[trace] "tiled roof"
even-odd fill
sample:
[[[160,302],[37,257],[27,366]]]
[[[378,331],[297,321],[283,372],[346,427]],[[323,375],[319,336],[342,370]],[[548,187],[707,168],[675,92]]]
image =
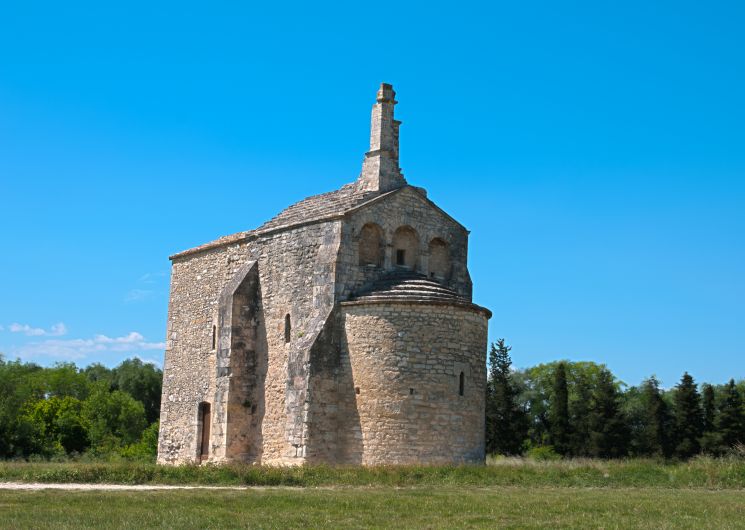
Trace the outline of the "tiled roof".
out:
[[[397,191],[382,193],[375,191],[360,191],[358,183],[354,182],[346,185],[335,191],[309,197],[290,206],[255,230],[242,232],[222,237],[200,246],[175,254],[170,258],[176,258],[222,246],[239,242],[272,231],[342,215],[350,210],[378,197]]]
[[[357,305],[398,303],[436,305],[452,305],[465,307],[482,313],[491,319],[492,313],[487,309],[474,304],[468,299],[457,292],[422,274],[407,270],[396,270],[386,275],[352,295],[348,301],[341,303],[345,305]]]
[[[413,299],[431,301],[446,301],[468,303],[469,301],[453,290],[422,274],[406,270],[398,270],[390,273],[366,288],[350,297],[352,301],[368,301],[401,300]]]
[[[377,192],[363,192],[359,191],[357,183],[352,183],[344,186],[338,190],[318,195],[312,196],[290,206],[257,229],[257,233],[314,221],[343,214],[349,210],[381,194]]]

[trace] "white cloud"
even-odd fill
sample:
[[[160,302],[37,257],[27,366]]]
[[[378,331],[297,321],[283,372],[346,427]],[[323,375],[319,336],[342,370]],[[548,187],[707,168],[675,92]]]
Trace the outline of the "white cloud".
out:
[[[164,272],[160,271],[162,272],[147,273],[139,278],[138,282],[146,284],[153,284],[157,283],[162,279],[168,276],[168,272]]]
[[[64,323],[60,322],[51,326],[50,330],[46,330],[42,328],[36,328],[26,324],[12,323],[9,327],[9,331],[13,333],[22,333],[28,336],[63,336],[67,334],[67,329]]]
[[[55,336],[62,336],[66,335],[68,330],[67,329],[64,323],[60,322],[60,323],[55,324],[51,327],[51,331],[50,335]]]
[[[135,355],[135,357],[145,364],[149,364],[153,365],[158,368],[162,368],[162,361],[157,359],[147,358],[137,355]]]
[[[43,356],[49,356],[69,360],[75,360],[84,358],[91,354],[116,353],[132,353],[148,351],[161,351],[165,349],[165,342],[149,342],[139,332],[131,332],[126,335],[119,337],[109,337],[105,335],[96,335],[92,338],[86,339],[49,339],[24,345],[17,348],[12,352],[23,358],[29,358]]]
[[[125,295],[124,302],[136,302],[144,300],[150,297],[153,291],[149,290],[137,289],[132,289]]]

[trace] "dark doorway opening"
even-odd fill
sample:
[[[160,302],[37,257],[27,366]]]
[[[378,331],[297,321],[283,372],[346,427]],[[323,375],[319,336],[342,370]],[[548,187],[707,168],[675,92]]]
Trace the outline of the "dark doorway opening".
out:
[[[200,442],[199,457],[202,462],[206,461],[209,457],[210,432],[211,424],[211,405],[208,403],[201,403],[199,407],[199,424],[201,431]]]

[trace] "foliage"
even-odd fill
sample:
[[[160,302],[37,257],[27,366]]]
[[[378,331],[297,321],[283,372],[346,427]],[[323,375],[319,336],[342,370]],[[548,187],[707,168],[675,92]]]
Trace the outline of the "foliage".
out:
[[[719,386],[703,385],[701,397],[691,376],[686,374],[675,389],[664,390],[654,376],[635,387],[625,387],[605,366],[589,362],[560,361],[511,372],[511,378],[517,393],[518,407],[527,413],[529,429],[524,445],[529,448],[550,445],[564,457],[585,457],[589,456],[674,458],[685,459],[703,453],[715,456],[729,454],[737,443],[745,438],[745,405],[743,401],[745,381]]]
[[[703,434],[704,424],[703,411],[701,405],[701,399],[693,379],[686,371],[677,387],[674,395],[675,411],[675,454],[680,458],[688,458],[700,452],[700,440]]]
[[[590,452],[592,456],[604,458],[618,458],[628,455],[628,429],[619,405],[620,397],[612,375],[609,370],[602,370],[592,395],[592,404],[590,414]]]
[[[550,401],[551,405],[549,419],[551,443],[556,451],[562,455],[570,454],[571,448],[569,444],[570,440],[569,398],[566,368],[566,363],[560,362],[557,367],[554,376],[553,392]]]
[[[489,356],[489,378],[487,384],[486,409],[486,447],[488,453],[496,453],[510,455],[517,455],[522,453],[528,429],[526,412],[517,403],[517,390],[512,379],[512,362],[508,352],[512,349],[505,345],[504,339],[499,339],[496,344],[492,344]]]
[[[113,388],[128,394],[143,405],[147,422],[152,423],[158,420],[160,411],[162,372],[151,364],[145,364],[138,358],[126,360],[113,370]]]
[[[658,381],[654,376],[643,382],[640,390],[630,388],[627,403],[633,402],[635,395],[640,405],[640,417],[637,423],[632,425],[631,440],[631,454],[635,456],[660,457],[670,458],[672,451],[672,441],[670,436],[673,426],[673,421],[668,404],[664,398]]]
[[[730,380],[724,390],[719,414],[715,421],[718,445],[718,453],[724,453],[729,449],[745,442],[745,412],[743,408],[743,400],[734,380]]]
[[[539,461],[555,461],[559,460],[563,457],[556,452],[552,446],[548,445],[544,445],[530,448],[526,453],[526,457],[532,460]]]
[[[148,418],[157,417],[160,396],[161,372],[151,365],[147,365],[136,359],[125,361],[113,370],[94,364],[81,371],[73,363],[63,363],[47,368],[18,361],[5,361],[0,355],[0,458],[73,458],[83,453],[105,457],[116,455],[126,458],[154,458],[153,438],[157,439],[157,422],[151,422]]]

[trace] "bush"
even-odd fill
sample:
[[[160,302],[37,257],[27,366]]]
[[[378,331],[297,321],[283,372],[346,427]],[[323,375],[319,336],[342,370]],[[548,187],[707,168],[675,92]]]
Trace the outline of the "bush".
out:
[[[528,450],[526,454],[527,458],[537,461],[554,461],[561,460],[562,457],[555,451],[553,447],[548,445],[546,446],[542,446],[534,447]]]

